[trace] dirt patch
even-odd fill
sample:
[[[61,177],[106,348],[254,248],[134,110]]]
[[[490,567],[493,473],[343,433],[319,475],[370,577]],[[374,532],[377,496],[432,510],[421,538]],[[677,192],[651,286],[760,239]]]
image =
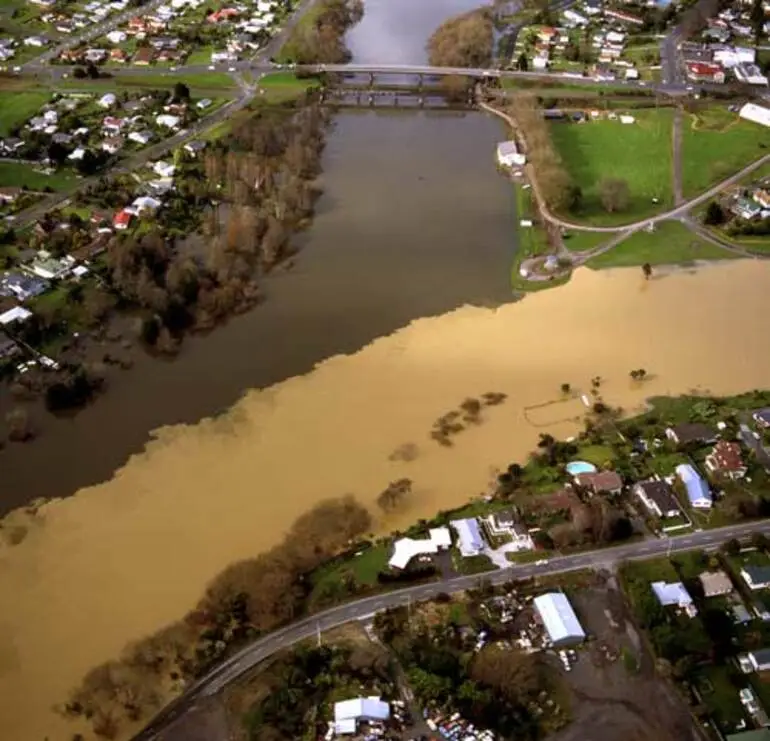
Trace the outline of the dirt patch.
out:
[[[630,622],[625,603],[613,576],[605,575],[604,585],[583,589],[572,598],[584,629],[592,638],[580,652],[571,672],[564,675],[571,692],[574,721],[568,728],[552,737],[556,741],[583,741],[586,737],[596,741],[643,741],[647,739],[658,741],[702,741],[702,737],[686,706],[673,688],[655,675],[651,658],[634,626]]]
[[[216,698],[210,698],[197,705],[166,730],[159,737],[159,741],[231,741],[227,718],[227,713],[221,701]]]

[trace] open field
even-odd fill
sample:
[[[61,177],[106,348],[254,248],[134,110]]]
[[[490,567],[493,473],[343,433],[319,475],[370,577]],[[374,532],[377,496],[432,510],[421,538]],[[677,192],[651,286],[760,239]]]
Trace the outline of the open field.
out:
[[[658,224],[654,232],[642,230],[636,232],[611,250],[589,260],[585,265],[595,269],[638,266],[648,263],[652,265],[677,264],[691,263],[700,260],[714,260],[735,258],[734,254],[703,240],[678,221],[665,221]]]
[[[299,20],[286,41],[276,56],[276,61],[283,63],[290,63],[296,61],[297,53],[296,40],[302,38],[308,29],[312,29],[318,18],[323,12],[325,8],[323,2],[316,2],[310,4]]]
[[[617,120],[604,119],[580,124],[559,122],[552,123],[552,133],[555,146],[575,182],[583,189],[583,205],[581,211],[571,218],[599,225],[614,225],[633,222],[672,206],[672,129],[673,111],[669,109],[634,111],[635,120],[633,124],[623,125]],[[627,181],[630,193],[630,203],[626,209],[609,214],[600,201],[600,184],[604,178],[617,178]],[[652,203],[654,197],[659,203]]]
[[[573,252],[583,252],[591,250],[610,240],[614,235],[600,232],[568,231],[564,236],[563,241],[566,248]]]
[[[320,87],[320,81],[316,78],[298,78],[293,73],[279,72],[266,75],[259,80],[259,86],[265,91],[264,98],[269,102],[279,103],[300,98],[305,92]]]
[[[516,203],[516,210],[519,252],[522,257],[530,257],[548,254],[549,249],[548,237],[545,230],[538,220],[531,187],[526,188],[520,185],[515,185]],[[522,226],[520,221],[532,221],[532,226]]]
[[[149,89],[172,88],[176,83],[181,82],[185,84],[194,92],[203,92],[221,96],[225,91],[238,89],[235,81],[227,73],[209,72],[185,75],[181,73],[164,73],[160,70],[156,74],[134,75],[123,75],[95,80],[80,80],[74,79],[62,80],[57,83],[57,87],[66,90],[81,90],[85,91],[107,89],[114,90],[118,88],[142,88]]]
[[[25,187],[34,191],[43,191],[46,187],[56,190],[65,190],[74,186],[77,181],[75,176],[67,172],[56,172],[50,175],[35,170],[31,165],[3,162],[0,165],[0,187],[11,186]]]
[[[688,198],[700,193],[768,153],[767,148],[770,144],[770,130],[759,125],[739,119],[737,115],[723,107],[715,106],[685,117],[682,128],[682,184],[684,196]]]
[[[50,99],[50,95],[43,91],[21,91],[17,92],[3,91],[0,94],[0,136],[8,136],[15,127],[24,123],[32,116]]]

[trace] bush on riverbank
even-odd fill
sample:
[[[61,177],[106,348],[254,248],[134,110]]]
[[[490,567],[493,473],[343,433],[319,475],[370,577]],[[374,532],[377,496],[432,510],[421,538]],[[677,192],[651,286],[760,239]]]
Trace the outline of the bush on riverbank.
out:
[[[492,60],[494,33],[494,26],[492,14],[488,9],[480,9],[468,13],[453,17],[444,22],[431,36],[427,44],[428,57],[431,65],[450,67],[485,68],[491,65]]]
[[[92,670],[72,693],[62,712],[67,716],[84,718],[90,722],[95,733],[106,738],[113,738],[126,723],[141,720],[160,706],[169,689],[180,690],[179,683],[194,679],[224,657],[232,647],[274,629],[300,613],[311,586],[305,576],[340,551],[353,539],[367,532],[371,525],[370,513],[350,496],[322,502],[296,521],[281,544],[260,556],[233,564],[218,575],[210,584],[196,608],[180,621],[127,648],[120,660],[108,662]]]
[[[362,0],[322,0],[318,5],[310,9],[293,30],[290,37],[278,55],[280,61],[302,64],[318,64],[323,63],[334,64],[345,63],[350,60],[350,53],[344,42],[344,36],[347,30],[361,20],[364,10]]]

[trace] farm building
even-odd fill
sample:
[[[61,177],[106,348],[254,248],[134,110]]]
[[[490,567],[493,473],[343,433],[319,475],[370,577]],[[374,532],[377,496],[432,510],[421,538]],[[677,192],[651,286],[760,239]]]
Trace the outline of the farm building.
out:
[[[586,635],[566,595],[560,592],[542,594],[534,599],[533,605],[545,628],[548,637],[554,646],[561,646],[578,644],[585,640]]]

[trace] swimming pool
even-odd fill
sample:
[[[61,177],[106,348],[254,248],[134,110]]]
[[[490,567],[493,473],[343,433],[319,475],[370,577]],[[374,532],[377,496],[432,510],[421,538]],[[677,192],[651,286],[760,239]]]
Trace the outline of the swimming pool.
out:
[[[576,475],[586,473],[592,473],[597,471],[597,468],[591,463],[584,461],[574,461],[567,464],[566,467],[567,472],[571,475]]]

